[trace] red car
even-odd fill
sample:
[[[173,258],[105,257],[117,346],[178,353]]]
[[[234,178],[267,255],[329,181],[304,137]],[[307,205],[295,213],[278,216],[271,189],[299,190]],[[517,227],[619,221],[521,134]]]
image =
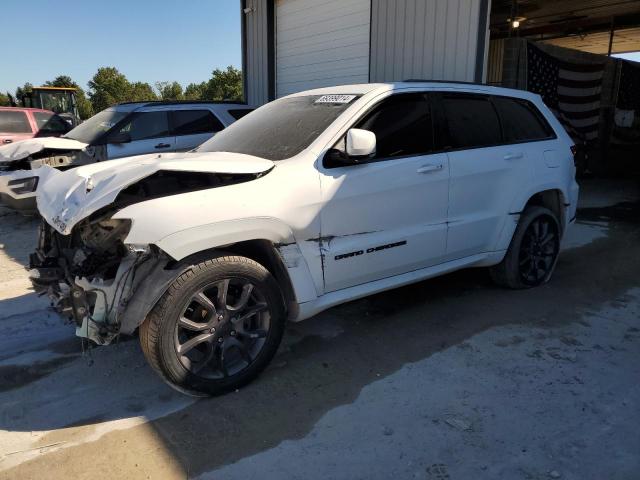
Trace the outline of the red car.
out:
[[[35,137],[58,136],[65,134],[72,127],[63,118],[51,111],[47,110],[32,108],[0,107],[0,145],[4,145],[18,141]]]

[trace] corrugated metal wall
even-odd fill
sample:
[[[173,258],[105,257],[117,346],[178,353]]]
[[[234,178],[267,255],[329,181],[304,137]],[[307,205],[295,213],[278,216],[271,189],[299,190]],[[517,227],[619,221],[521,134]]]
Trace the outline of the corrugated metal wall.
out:
[[[476,59],[481,0],[372,0],[371,43],[370,81],[396,81],[412,78],[443,80],[474,81],[476,69]]]
[[[487,68],[487,83],[491,85],[502,86],[504,56],[505,48],[505,40],[503,39],[490,40]]]
[[[319,87],[353,83],[367,83],[369,74],[370,0],[277,0],[275,13],[276,21],[276,97],[300,91]]]
[[[269,84],[268,77],[268,41],[267,30],[268,26],[267,1],[263,0],[245,0],[245,7],[252,10],[242,14],[245,22],[245,45],[246,53],[244,78],[246,83],[246,101],[253,105],[260,105],[269,102],[268,93]]]

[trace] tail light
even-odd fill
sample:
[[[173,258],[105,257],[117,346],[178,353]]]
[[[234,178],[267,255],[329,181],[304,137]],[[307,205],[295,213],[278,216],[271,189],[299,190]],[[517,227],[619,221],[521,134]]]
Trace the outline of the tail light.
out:
[[[578,150],[576,145],[571,145],[570,149],[573,157],[575,167],[576,165],[577,167],[577,156]]]

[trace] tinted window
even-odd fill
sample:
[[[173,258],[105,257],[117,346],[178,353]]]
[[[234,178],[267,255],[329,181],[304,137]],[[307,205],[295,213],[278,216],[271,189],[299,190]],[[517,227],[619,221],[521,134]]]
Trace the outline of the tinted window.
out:
[[[159,112],[144,112],[134,114],[129,121],[118,130],[122,133],[130,133],[131,141],[135,141],[169,136],[168,113],[160,110]]]
[[[356,101],[358,95],[312,95],[308,96],[298,96],[279,99],[262,106],[220,132],[195,150],[200,151],[215,151],[241,153],[273,160],[281,160],[289,158],[303,151],[343,112]],[[333,97],[338,98],[337,103],[331,103]]]
[[[238,120],[246,115],[252,111],[254,109],[236,109],[232,110],[228,110],[228,113],[236,120]]]
[[[553,134],[550,127],[531,103],[527,101],[504,97],[493,97],[493,102],[499,114],[501,119],[504,137],[504,142],[517,142],[544,139],[552,136]]]
[[[0,132],[13,133],[31,133],[32,131],[26,113],[19,111],[10,111],[4,110],[0,112]]]
[[[173,119],[174,132],[177,136],[219,132],[224,128],[221,122],[208,110],[177,110],[172,113]]]
[[[45,112],[34,112],[33,114],[37,124],[40,133],[64,133],[69,130],[69,125],[59,116],[51,113]]]
[[[500,125],[496,112],[488,98],[480,95],[454,94],[445,94],[442,99],[444,111],[447,121],[450,147],[455,149],[466,148],[474,148],[495,145],[502,143]]]
[[[356,127],[362,129],[370,131],[376,134],[376,153],[375,158],[387,158],[428,153],[433,150],[433,133],[428,102],[423,94],[399,94],[385,100],[375,107]]]

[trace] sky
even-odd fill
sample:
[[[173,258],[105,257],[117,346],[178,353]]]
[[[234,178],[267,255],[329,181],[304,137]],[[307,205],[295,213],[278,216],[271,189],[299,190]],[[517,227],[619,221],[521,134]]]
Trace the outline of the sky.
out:
[[[55,2],[51,0],[2,0],[0,15],[2,22],[0,37],[4,46],[0,63],[0,92],[12,92],[26,82],[39,85],[60,75],[68,75],[87,90],[87,83],[100,66],[114,66],[130,80],[149,82],[153,87],[156,81],[177,81],[184,85],[207,80],[215,68],[241,67],[240,5],[238,0],[65,0]]]
[[[640,52],[631,52],[633,53],[617,54],[611,55],[618,58],[622,58],[628,60],[637,61],[635,62],[640,62]]]

